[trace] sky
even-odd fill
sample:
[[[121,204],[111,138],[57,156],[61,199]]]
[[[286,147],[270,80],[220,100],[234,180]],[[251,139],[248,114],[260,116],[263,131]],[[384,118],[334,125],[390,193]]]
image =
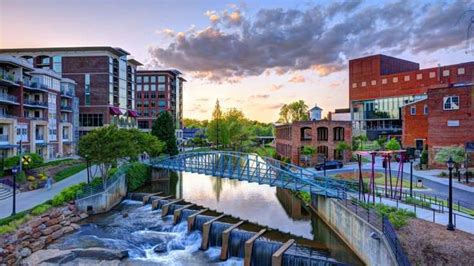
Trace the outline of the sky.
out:
[[[348,90],[348,59],[381,53],[420,63],[421,68],[474,61],[473,41],[467,34],[470,20],[474,13],[463,13],[468,10],[474,10],[474,0],[428,1],[292,1],[270,0],[248,1],[174,0],[153,1],[149,0],[0,0],[0,48],[86,46],[98,45],[120,47],[130,52],[133,57],[143,63],[145,69],[166,68],[177,68],[183,72],[187,81],[184,87],[184,118],[209,119],[217,98],[224,109],[236,108],[244,112],[247,117],[264,122],[276,122],[280,106],[302,98],[310,108],[317,104],[326,112],[349,107]]]

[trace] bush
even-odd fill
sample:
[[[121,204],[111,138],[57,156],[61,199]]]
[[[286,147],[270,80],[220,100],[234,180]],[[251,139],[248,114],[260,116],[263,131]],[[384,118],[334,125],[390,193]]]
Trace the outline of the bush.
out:
[[[43,165],[44,159],[39,155],[35,153],[26,153],[28,154],[23,154],[23,156],[30,156],[31,158],[31,163],[27,166],[24,167],[27,169],[29,169],[36,168]],[[19,155],[15,155],[17,156],[8,157],[10,158],[5,159],[5,168],[6,168],[10,169],[19,164]]]
[[[36,180],[37,179],[33,176],[31,175],[27,177],[27,180],[31,182]]]
[[[126,177],[129,191],[133,191],[137,189],[147,182],[151,177],[151,168],[148,166],[144,164],[137,162],[131,165],[126,174]]]
[[[53,207],[49,204],[42,204],[33,208],[31,212],[32,215],[38,215],[42,214],[46,212]]]
[[[428,163],[428,153],[426,149],[423,149],[422,153],[421,154],[421,164],[427,165]]]
[[[17,183],[18,183],[22,184],[26,182],[26,175],[24,171],[23,171],[19,173],[18,173],[16,177],[16,179]]]
[[[53,197],[52,201],[52,205],[54,206],[58,206],[62,205],[65,201],[64,197],[61,192],[60,194],[57,195]]]
[[[398,229],[407,224],[408,219],[416,217],[416,214],[410,211],[403,209],[398,209],[395,207],[388,206],[383,204],[376,204],[375,208],[377,212],[381,215],[386,216],[395,228],[396,229]]]
[[[401,149],[401,145],[400,144],[396,138],[392,138],[385,144],[385,148],[388,150],[399,150]]]

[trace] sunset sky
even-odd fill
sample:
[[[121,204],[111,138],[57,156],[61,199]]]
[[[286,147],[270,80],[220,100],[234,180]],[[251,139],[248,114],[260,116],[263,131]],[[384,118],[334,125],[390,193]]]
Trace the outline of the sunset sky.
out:
[[[142,0],[94,0],[0,0],[0,48],[71,46],[93,46],[98,45],[120,47],[128,51],[147,68],[178,68],[184,72],[187,80],[184,95],[184,118],[209,119],[215,102],[219,98],[224,109],[234,107],[240,109],[250,118],[266,122],[277,121],[279,108],[285,103],[302,98],[311,107],[317,104],[326,111],[348,107],[348,78],[347,63],[349,59],[377,53],[382,53],[421,63],[421,68],[472,61],[474,56],[472,41],[467,40],[468,23],[472,15],[461,17],[464,11],[474,8],[473,2],[468,0],[448,1],[357,1],[340,2],[332,1],[281,1],[277,0],[255,1],[167,0],[160,1]]]

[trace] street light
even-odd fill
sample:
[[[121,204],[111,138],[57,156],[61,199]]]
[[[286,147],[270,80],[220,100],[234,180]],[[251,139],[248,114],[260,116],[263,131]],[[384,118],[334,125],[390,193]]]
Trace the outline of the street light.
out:
[[[410,197],[414,196],[413,195],[413,158],[411,157],[409,157],[410,169]]]
[[[454,166],[454,162],[451,156],[449,159],[446,163],[449,171],[449,199],[448,197],[449,205],[449,221],[447,226],[447,230],[454,231],[454,226],[452,222],[453,214],[453,204],[452,185],[452,171]]]
[[[323,161],[323,167],[324,175],[326,178],[326,156],[324,156]]]
[[[18,167],[16,166],[15,165],[12,169],[13,179],[13,199],[12,212],[12,216],[16,214],[16,175],[18,171]]]

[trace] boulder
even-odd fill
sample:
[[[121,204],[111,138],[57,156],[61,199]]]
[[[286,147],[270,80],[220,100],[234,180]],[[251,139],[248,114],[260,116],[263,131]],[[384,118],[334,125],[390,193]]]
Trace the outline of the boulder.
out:
[[[24,247],[26,248],[22,248],[19,253],[21,257],[24,257],[22,258],[30,256],[32,253],[31,249]]]
[[[77,230],[81,228],[81,226],[75,223],[71,223],[70,226],[75,230]]]
[[[60,222],[58,218],[53,218],[48,221],[46,223],[47,226],[50,226],[58,224]]]
[[[57,209],[59,208],[55,209],[54,209],[50,212],[49,217],[51,218],[55,218],[59,217],[62,213],[61,209]]]
[[[63,229],[63,233],[66,234],[75,230],[72,226],[65,226]]]
[[[157,245],[154,248],[154,252],[157,253],[163,253],[167,252],[167,243],[161,243]]]
[[[100,260],[120,260],[125,258],[128,257],[128,251],[126,250],[115,250],[103,248],[89,248],[87,249],[76,249],[70,250],[79,258],[92,258]]]
[[[30,249],[31,247],[32,252],[35,252],[44,248],[45,246],[45,241],[44,239],[40,239],[30,244]]]
[[[28,257],[27,258],[22,260],[21,265],[38,265],[48,260],[56,257],[63,256],[68,254],[72,254],[71,251],[67,250],[51,249],[43,249],[33,253]]]
[[[74,216],[69,219],[71,223],[76,223],[80,221],[82,219],[78,216]]]
[[[63,233],[63,229],[59,229],[61,230],[58,230],[52,233],[51,235],[53,239],[56,239],[62,236],[63,236],[64,232]]]
[[[44,222],[43,218],[38,218],[31,220],[28,224],[29,226],[33,228],[37,227],[43,223]]]
[[[86,213],[80,213],[79,215],[80,219],[84,219],[88,217],[89,215]]]

